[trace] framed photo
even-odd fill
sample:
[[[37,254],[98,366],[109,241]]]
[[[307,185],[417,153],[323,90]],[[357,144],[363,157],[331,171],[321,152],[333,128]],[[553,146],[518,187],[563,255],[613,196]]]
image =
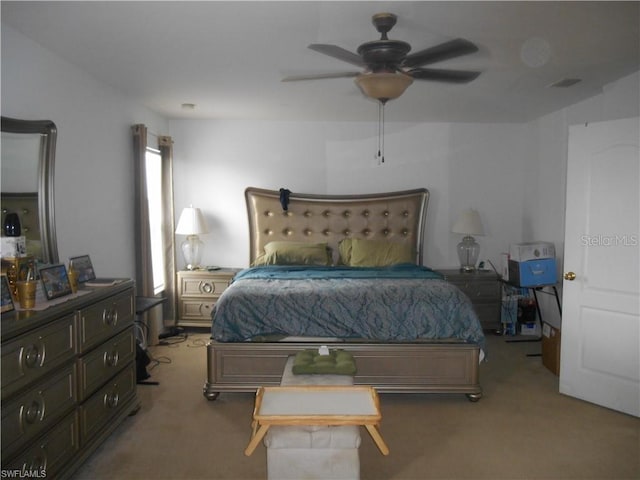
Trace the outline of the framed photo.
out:
[[[0,313],[5,313],[14,310],[14,305],[12,296],[7,276],[3,274],[0,278],[1,286],[1,294],[0,309]]]
[[[83,255],[81,256],[72,257],[68,260],[71,266],[76,273],[78,278],[78,283],[84,283],[88,281],[94,280],[96,277],[91,260],[89,255]]]
[[[67,295],[71,294],[72,290],[66,268],[63,264],[60,264],[40,269],[40,274],[44,292],[47,299],[50,300]]]

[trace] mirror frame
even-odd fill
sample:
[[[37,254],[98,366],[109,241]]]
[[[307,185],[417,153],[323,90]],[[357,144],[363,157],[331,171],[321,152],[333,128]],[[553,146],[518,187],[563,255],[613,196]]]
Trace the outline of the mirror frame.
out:
[[[42,259],[44,263],[54,264],[59,262],[56,234],[54,199],[54,172],[57,131],[56,125],[51,120],[22,120],[1,116],[1,132],[31,134],[40,134],[40,147],[38,163],[38,203],[41,239],[42,245]]]

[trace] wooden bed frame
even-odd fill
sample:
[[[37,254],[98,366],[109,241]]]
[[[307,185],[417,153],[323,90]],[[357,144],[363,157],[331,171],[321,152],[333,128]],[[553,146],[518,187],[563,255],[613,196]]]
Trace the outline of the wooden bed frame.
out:
[[[203,391],[205,398],[215,400],[221,392],[255,392],[258,387],[279,384],[287,358],[299,351],[324,345],[347,350],[355,357],[358,372],[355,377],[355,384],[372,385],[381,393],[464,393],[472,401],[478,401],[482,395],[479,379],[480,349],[478,345],[456,340],[436,341],[432,340],[384,343],[334,339],[297,339],[275,342],[209,342],[207,346],[207,379]],[[425,221],[429,192],[425,189],[420,189],[371,195],[317,195],[290,193],[284,210],[280,191],[247,188],[245,194],[249,219],[250,247],[250,261],[254,260],[263,250],[265,243],[277,240],[327,242],[337,256],[339,241],[346,237],[390,240],[415,246],[417,264],[422,264]]]

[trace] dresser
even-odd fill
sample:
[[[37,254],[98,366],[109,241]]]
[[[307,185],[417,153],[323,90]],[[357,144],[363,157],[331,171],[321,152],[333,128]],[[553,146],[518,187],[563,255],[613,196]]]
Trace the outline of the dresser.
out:
[[[135,359],[135,341],[133,329],[135,301],[134,282],[127,280],[113,286],[82,290],[81,294],[41,311],[16,311],[3,314],[1,321],[1,442],[2,471],[19,470],[49,478],[68,478],[126,417],[139,408],[136,392]]]
[[[499,331],[501,327],[500,319],[501,303],[501,284],[499,281],[499,277],[495,272],[487,270],[477,270],[473,272],[461,272],[460,269],[446,269],[437,271],[444,275],[445,279],[459,288],[469,297],[478,316],[483,330]]]
[[[178,326],[211,328],[211,315],[213,307],[222,293],[229,285],[235,275],[241,269],[225,268],[214,270],[201,270],[181,271],[177,272],[178,318]]]

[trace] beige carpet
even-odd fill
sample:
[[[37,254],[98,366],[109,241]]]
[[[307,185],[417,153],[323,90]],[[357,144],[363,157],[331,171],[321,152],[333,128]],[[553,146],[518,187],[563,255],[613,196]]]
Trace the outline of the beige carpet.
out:
[[[382,421],[381,431],[391,451],[389,456],[382,456],[364,429],[360,451],[362,479],[640,479],[640,420],[558,394],[558,378],[543,367],[539,357],[527,357],[526,353],[539,353],[540,343],[505,343],[505,337],[488,336],[489,360],[480,367],[484,398],[475,404],[460,396],[381,394]],[[138,393],[142,408],[136,416],[129,417],[108,440],[76,473],[74,480],[127,479],[266,479],[266,454],[261,445],[250,458],[242,454],[249,439],[253,394],[222,394],[218,400],[209,403],[202,395],[202,386],[206,378],[206,334],[191,332],[185,342],[151,348],[152,354],[160,363],[149,372],[160,386],[138,386]]]

